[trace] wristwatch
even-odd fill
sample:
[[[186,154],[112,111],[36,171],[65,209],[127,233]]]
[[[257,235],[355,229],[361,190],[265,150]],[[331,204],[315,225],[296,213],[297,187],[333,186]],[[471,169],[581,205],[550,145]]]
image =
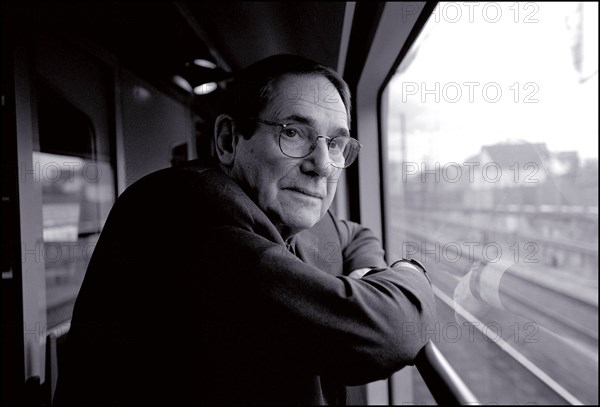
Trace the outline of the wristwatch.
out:
[[[422,271],[425,276],[428,280],[430,284],[432,284],[430,279],[425,268],[421,263],[414,259],[409,259],[403,258],[393,263],[390,267],[392,268],[402,263],[406,263],[414,267],[418,270]]]

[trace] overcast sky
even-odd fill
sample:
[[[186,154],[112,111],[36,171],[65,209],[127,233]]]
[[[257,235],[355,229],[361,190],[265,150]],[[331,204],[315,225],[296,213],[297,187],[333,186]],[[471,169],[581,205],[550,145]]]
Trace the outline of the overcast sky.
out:
[[[390,159],[400,160],[400,117],[406,117],[407,160],[422,162],[461,162],[480,151],[481,146],[509,141],[545,142],[551,151],[577,151],[582,158],[598,158],[598,3],[584,3],[580,54],[571,49],[578,44],[576,27],[578,20],[577,3],[508,3],[470,5],[463,3],[440,3],[415,46],[417,56],[390,82]],[[580,71],[576,69],[575,55],[583,55]]]

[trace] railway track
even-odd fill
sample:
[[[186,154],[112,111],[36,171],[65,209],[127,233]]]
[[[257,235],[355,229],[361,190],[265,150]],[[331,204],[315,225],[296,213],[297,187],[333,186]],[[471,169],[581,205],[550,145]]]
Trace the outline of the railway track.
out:
[[[526,345],[522,343],[512,344],[510,338],[481,339],[486,349],[474,354],[471,361],[458,362],[457,371],[469,371],[473,369],[472,362],[493,351],[489,347],[499,348],[504,358],[512,360],[509,376],[519,377],[515,385],[535,388],[534,397],[528,400],[505,400],[509,404],[528,402],[551,404],[596,404],[598,400],[598,350],[598,338],[597,327],[598,303],[579,293],[571,287],[556,287],[550,284],[541,285],[526,274],[511,272],[502,275],[502,285],[497,289],[505,309],[494,309],[491,314],[483,315],[484,320],[463,307],[453,298],[456,286],[469,270],[469,262],[443,263],[425,264],[434,281],[437,298],[450,309],[446,322],[452,323],[458,315],[477,329],[484,327],[489,320],[499,321],[506,331],[517,324],[516,320],[534,322],[541,338],[538,343]],[[391,231],[397,236],[406,232],[413,241],[426,241],[425,233],[410,231],[395,226]],[[487,401],[494,402],[502,400],[503,394],[495,394]],[[473,352],[471,343],[462,352]],[[481,331],[482,336],[495,333]],[[401,252],[392,254],[401,257]],[[446,351],[452,354],[456,349]],[[496,361],[488,361],[494,366]]]

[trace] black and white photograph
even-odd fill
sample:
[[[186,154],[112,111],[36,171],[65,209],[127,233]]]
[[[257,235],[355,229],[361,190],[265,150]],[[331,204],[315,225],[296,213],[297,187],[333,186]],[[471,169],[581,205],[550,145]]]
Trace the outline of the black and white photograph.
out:
[[[475,2],[107,0],[8,0],[0,3],[0,190],[0,267],[0,406],[126,406],[503,405],[598,405],[598,2]]]

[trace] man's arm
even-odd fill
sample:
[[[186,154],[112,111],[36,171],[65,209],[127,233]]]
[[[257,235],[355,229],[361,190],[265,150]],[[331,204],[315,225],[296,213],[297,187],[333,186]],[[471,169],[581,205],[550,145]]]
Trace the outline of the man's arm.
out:
[[[412,361],[425,342],[425,326],[435,320],[435,302],[428,280],[420,271],[403,268],[386,268],[357,280],[346,276],[334,277],[302,262],[283,247],[248,231],[233,227],[227,227],[216,230],[213,235],[216,246],[209,251],[217,256],[223,241],[229,241],[230,247],[236,247],[237,257],[244,260],[245,266],[240,269],[231,269],[237,274],[228,277],[236,280],[238,284],[252,291],[256,297],[267,301],[270,307],[286,317],[286,325],[300,360],[320,366],[320,373],[334,374],[350,386],[384,378]]]
[[[355,222],[344,220],[338,220],[330,211],[325,215],[330,218],[339,235],[341,244],[341,249],[344,265],[344,274],[356,277],[360,277],[373,268],[378,268],[387,267],[382,246],[380,240],[375,236],[371,230]]]
[[[344,260],[344,270],[346,274],[353,278],[361,278],[374,269],[382,268],[388,268],[384,256],[384,251],[379,240],[375,236],[371,230],[357,223],[344,220],[337,220],[330,212],[329,215],[336,225],[342,244],[342,252]],[[404,259],[395,260],[392,266],[407,267],[411,269],[415,269],[425,274],[431,285],[431,283],[422,264],[412,260],[408,261]],[[398,263],[405,261],[402,265]]]

